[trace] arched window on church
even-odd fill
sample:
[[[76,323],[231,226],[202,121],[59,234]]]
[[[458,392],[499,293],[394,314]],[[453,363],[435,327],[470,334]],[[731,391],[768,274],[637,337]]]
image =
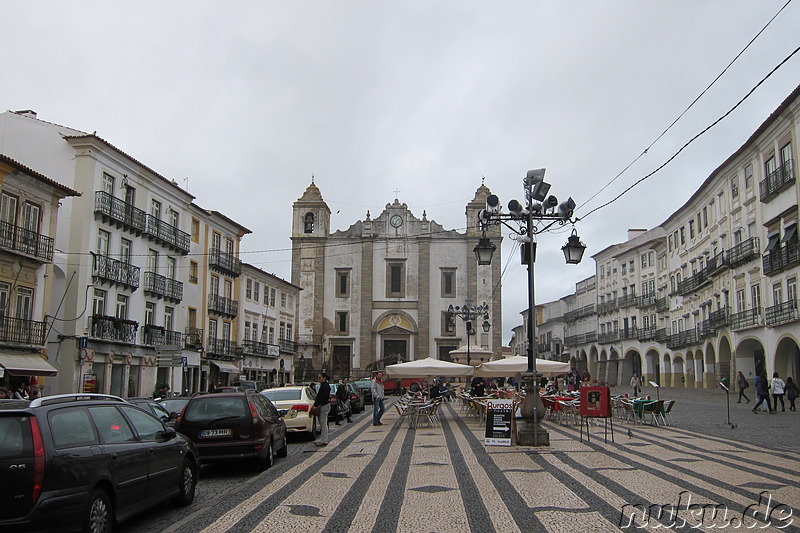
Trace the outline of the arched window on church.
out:
[[[308,234],[313,233],[314,229],[314,214],[310,212],[305,215],[304,222],[304,232]]]

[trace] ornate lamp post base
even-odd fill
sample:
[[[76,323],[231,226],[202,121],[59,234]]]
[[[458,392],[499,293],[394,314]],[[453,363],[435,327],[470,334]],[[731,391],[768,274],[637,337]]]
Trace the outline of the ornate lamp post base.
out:
[[[522,427],[518,430],[517,437],[517,444],[521,446],[550,446],[549,433],[541,426],[540,421],[544,416],[545,410],[538,392],[538,387],[535,383],[535,374],[526,372],[522,377],[526,394],[521,406],[522,422]]]

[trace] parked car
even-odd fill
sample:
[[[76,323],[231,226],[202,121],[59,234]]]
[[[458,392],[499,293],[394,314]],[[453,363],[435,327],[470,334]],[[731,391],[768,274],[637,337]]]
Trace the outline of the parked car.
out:
[[[310,409],[316,398],[316,392],[308,386],[290,386],[263,390],[261,394],[270,400],[277,409],[280,415],[284,420],[287,432],[308,432],[313,437],[322,430],[317,426],[317,418],[309,415]]]
[[[0,490],[0,531],[73,531],[110,532],[117,523],[168,499],[178,506],[188,506],[194,498],[200,465],[198,451],[192,442],[141,409],[118,397],[99,394],[66,394],[35,399],[25,406],[11,402],[0,402],[0,470],[3,474]]]
[[[265,382],[261,381],[251,381],[246,380],[242,381],[235,381],[232,386],[239,387],[243,390],[254,390],[258,392],[263,390],[267,387]]]
[[[350,393],[350,400],[352,412],[355,414],[363,412],[365,408],[365,401],[364,396],[360,388],[353,383],[351,381],[348,385],[348,389]]]
[[[371,388],[372,382],[371,380],[359,380],[352,383],[361,391],[364,398],[364,404],[372,404],[373,400]]]
[[[158,400],[158,404],[168,411],[173,419],[176,419],[188,402],[191,396],[177,396]]]
[[[231,392],[197,395],[192,397],[176,421],[175,428],[195,442],[203,462],[237,459],[256,459],[263,468],[269,468],[273,463],[275,457],[286,457],[287,453],[286,426],[274,405],[264,396],[253,390],[239,392]]]
[[[172,413],[165,408],[163,404],[163,400],[159,402],[149,398],[130,398],[126,401],[141,408],[164,423],[166,426],[174,426],[175,419],[177,418],[177,414]]]

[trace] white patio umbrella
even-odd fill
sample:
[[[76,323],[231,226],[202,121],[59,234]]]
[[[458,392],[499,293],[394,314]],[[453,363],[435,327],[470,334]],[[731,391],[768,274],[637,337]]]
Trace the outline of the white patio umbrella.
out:
[[[465,365],[428,357],[423,359],[402,363],[395,364],[386,366],[386,378],[404,378],[423,377],[444,376],[448,377],[467,376],[471,376],[474,371],[474,367],[470,365]]]
[[[513,356],[508,358],[487,362],[482,364],[475,370],[475,375],[487,377],[506,377],[515,375],[517,373],[523,373],[527,371],[528,365],[527,356]],[[571,368],[571,364],[536,358],[536,372],[545,375],[550,376],[568,373]]]

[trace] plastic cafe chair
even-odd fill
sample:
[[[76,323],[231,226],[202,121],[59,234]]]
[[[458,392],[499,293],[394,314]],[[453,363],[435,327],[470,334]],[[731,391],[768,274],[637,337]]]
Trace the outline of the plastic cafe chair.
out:
[[[664,404],[664,409],[662,413],[662,418],[664,421],[665,425],[672,425],[672,419],[670,413],[675,403],[675,400],[666,400]]]
[[[652,401],[644,405],[643,415],[646,417],[647,414],[650,414],[651,418],[650,420],[651,424],[660,425],[659,421],[662,417],[662,413],[664,410],[664,404],[665,400],[655,400],[657,401]]]
[[[623,401],[622,404],[625,416],[625,420],[637,424],[640,419],[637,414],[632,403],[630,402]]]

